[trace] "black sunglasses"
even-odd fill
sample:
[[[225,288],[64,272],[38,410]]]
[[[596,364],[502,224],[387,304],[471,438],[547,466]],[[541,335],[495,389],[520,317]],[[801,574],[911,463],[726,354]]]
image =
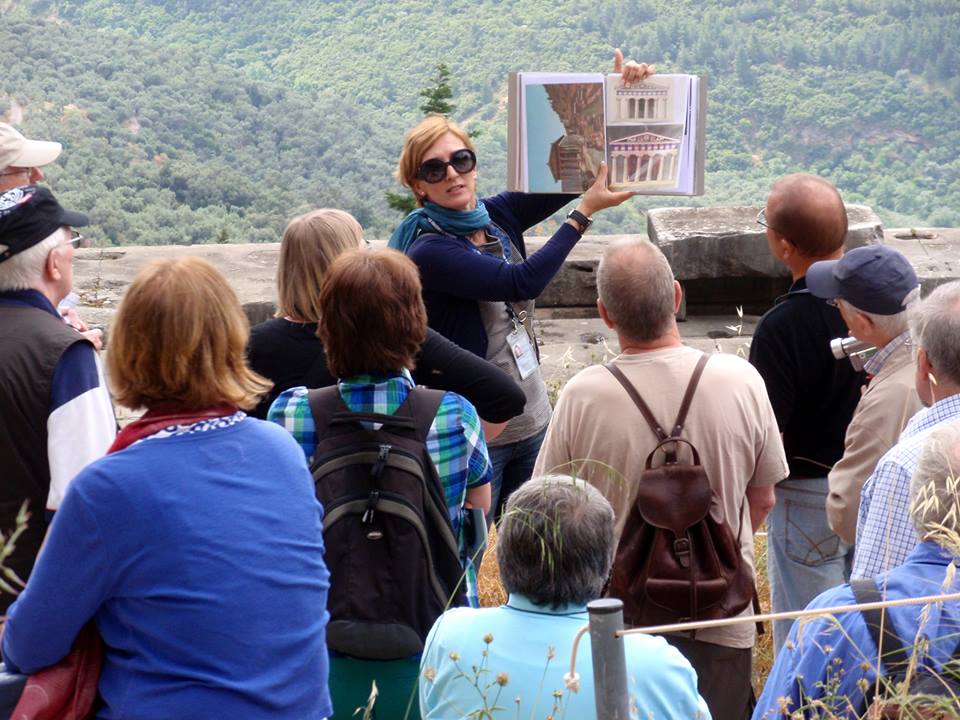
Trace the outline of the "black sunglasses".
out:
[[[477,161],[475,153],[471,150],[464,148],[453,153],[448,161],[437,159],[431,159],[422,163],[416,173],[416,178],[432,184],[440,182],[447,176],[447,166],[452,166],[457,173],[465,174],[473,170],[476,166]]]

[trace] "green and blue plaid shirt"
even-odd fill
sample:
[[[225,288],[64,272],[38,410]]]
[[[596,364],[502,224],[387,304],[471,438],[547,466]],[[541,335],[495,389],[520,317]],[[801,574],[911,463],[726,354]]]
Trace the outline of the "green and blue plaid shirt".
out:
[[[467,489],[484,485],[491,481],[492,471],[479,417],[471,403],[455,393],[447,392],[441,402],[427,436],[426,445],[428,453],[436,468],[442,485],[454,534],[459,538],[466,575],[468,601],[473,608],[478,606],[475,567],[467,561],[461,529],[461,515]],[[407,371],[393,375],[359,375],[340,382],[338,386],[344,402],[351,411],[394,414],[403,403],[415,384]],[[312,462],[317,443],[316,430],[307,395],[308,389],[302,386],[287,390],[280,394],[270,408],[267,419],[282,426],[291,433],[304,451],[308,464]]]

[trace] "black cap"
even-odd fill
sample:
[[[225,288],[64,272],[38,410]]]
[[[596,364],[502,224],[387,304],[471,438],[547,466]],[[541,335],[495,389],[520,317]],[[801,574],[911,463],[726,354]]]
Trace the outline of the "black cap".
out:
[[[89,218],[84,214],[67,210],[62,207],[47,188],[34,185],[25,185],[0,193],[0,263],[28,249],[51,235],[61,226],[81,227],[89,224]]]
[[[878,244],[859,247],[851,250],[838,260],[816,262],[809,267],[806,274],[807,287],[813,295],[827,299],[844,299],[859,310],[880,315],[894,315],[904,310],[904,300],[919,284],[915,271],[907,258],[899,252],[887,246]]]

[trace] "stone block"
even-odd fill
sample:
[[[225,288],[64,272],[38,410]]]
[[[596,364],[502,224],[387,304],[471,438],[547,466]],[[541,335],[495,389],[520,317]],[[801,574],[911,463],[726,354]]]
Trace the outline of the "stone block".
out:
[[[721,208],[665,208],[653,209],[648,212],[648,238],[662,249],[679,280],[748,277],[788,277],[788,271],[770,255],[764,229],[756,223],[759,207],[725,207]],[[883,242],[883,232],[880,220],[867,205],[847,205],[849,228],[846,241],[847,249],[871,243]]]

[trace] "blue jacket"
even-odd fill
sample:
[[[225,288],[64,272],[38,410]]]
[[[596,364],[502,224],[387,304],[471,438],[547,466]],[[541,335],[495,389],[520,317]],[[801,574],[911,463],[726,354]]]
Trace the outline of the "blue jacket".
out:
[[[878,650],[860,612],[849,612],[836,617],[828,616],[795,621],[765,685],[752,720],[773,720],[801,710],[806,718],[824,717],[824,707],[812,708],[810,704],[817,700],[834,712],[836,717],[853,719],[861,717],[866,708],[865,691],[875,687]],[[928,619],[921,624],[922,604],[887,608],[885,613],[906,650],[913,654],[918,639],[928,639],[930,644],[919,662],[935,671],[945,663],[960,641],[960,604],[955,601],[939,607],[935,604],[928,607]],[[960,592],[960,576],[945,586],[949,564],[954,558],[931,541],[916,545],[904,564],[876,578],[877,587],[888,600]],[[824,592],[809,604],[808,609],[855,604],[851,585],[842,585]]]
[[[322,514],[302,452],[285,429],[248,417],[228,426],[168,437],[151,437],[88,465],[71,483],[25,591],[10,609],[2,642],[3,658],[13,670],[31,673],[65,657],[80,629],[93,618],[106,646],[98,690],[106,704],[97,717],[151,720],[222,718],[312,720],[332,715],[327,685],[326,604],[329,581],[323,559]]]
[[[460,346],[486,358],[487,340],[477,301],[517,301],[535,299],[552,279],[580,237],[574,228],[565,222],[543,247],[528,257],[522,233],[551,215],[573,199],[571,195],[547,194],[529,194],[506,192],[483,200],[493,223],[507,235],[525,259],[521,264],[514,264],[479,251],[467,238],[429,233],[420,235],[409,248],[409,255],[419,268],[430,327]]]

